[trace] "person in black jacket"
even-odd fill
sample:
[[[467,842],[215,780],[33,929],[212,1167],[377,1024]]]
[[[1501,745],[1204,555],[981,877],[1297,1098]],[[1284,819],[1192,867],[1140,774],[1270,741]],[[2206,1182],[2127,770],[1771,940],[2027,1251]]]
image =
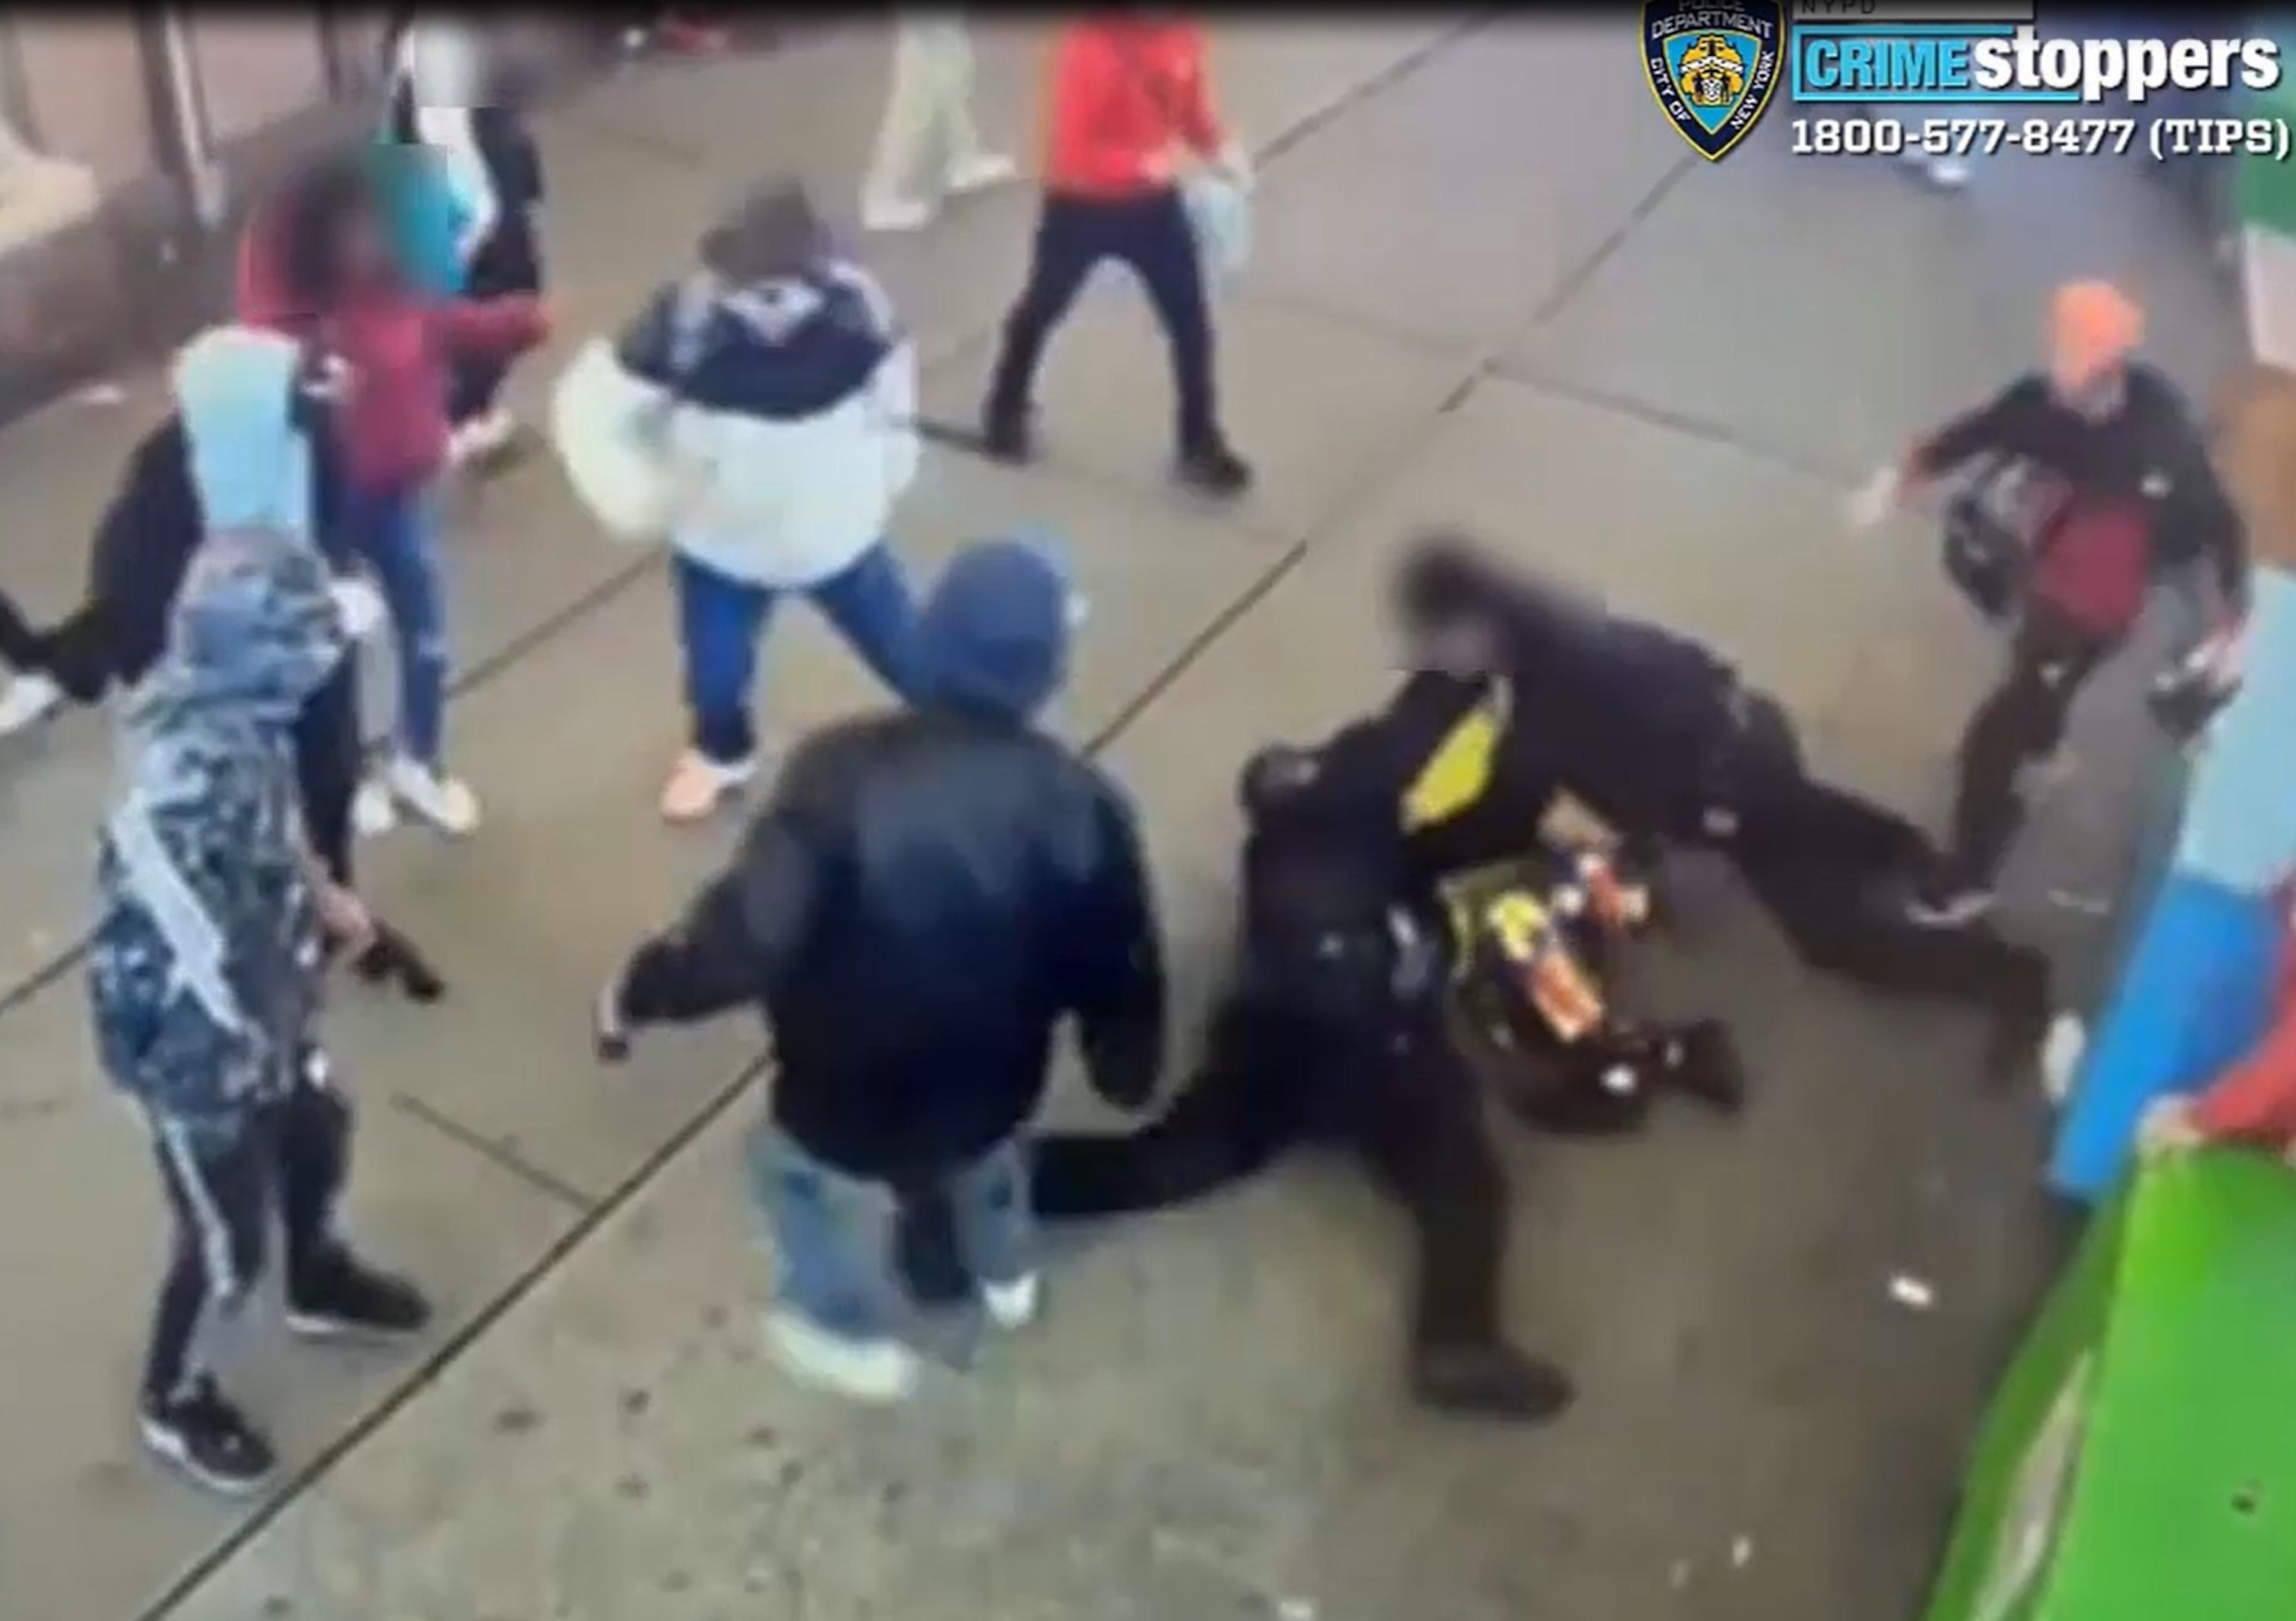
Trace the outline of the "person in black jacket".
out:
[[[1433,761],[1469,733],[1486,741],[1474,783],[1418,820],[1413,848],[1426,872],[1435,875],[1520,853],[1525,837],[1564,795],[1592,812],[1645,867],[1669,847],[1710,848],[1728,859],[1807,963],[1886,993],[1973,1005],[1996,1016],[1995,1065],[2010,1068],[2035,1052],[2051,1016],[2050,971],[2045,956],[1980,929],[1941,932],[1907,921],[1886,893],[1933,870],[1939,857],[1923,831],[1897,813],[1810,774],[1792,718],[1775,698],[1749,687],[1715,651],[1660,626],[1623,618],[1507,570],[1457,537],[1437,536],[1414,549],[1399,574],[1398,607],[1414,669],[1383,714],[1394,747],[1410,760]]]
[[[1956,926],[1980,915],[1993,904],[1995,878],[2023,822],[2022,774],[2062,745],[2071,705],[2087,680],[2124,643],[2142,615],[2152,579],[2173,575],[2188,593],[2215,587],[2215,643],[2226,643],[2247,612],[2250,573],[2243,521],[2220,484],[2178,390],[2159,372],[2129,358],[2144,335],[2142,310],[2103,282],[2076,282],[2057,290],[2052,307],[2050,369],[2021,376],[1986,405],[1954,419],[1917,442],[1899,467],[1884,471],[1860,497],[1857,517],[1875,520],[1913,493],[1980,459],[2028,474],[2026,556],[2009,669],[1972,717],[1962,738],[1951,844],[1915,893],[1908,915],[1932,926]]]
[[[1163,992],[1160,946],[1132,816],[1125,800],[1095,769],[1032,723],[1062,684],[1073,598],[1063,573],[1043,549],[1013,539],[970,546],[949,563],[918,623],[915,708],[831,726],[796,749],[729,871],[701,894],[681,925],[640,947],[601,1000],[601,1053],[619,1057],[632,1027],[762,1007],[777,1054],[771,1125],[756,1154],[758,1197],[778,1237],[783,1273],[768,1332],[794,1374],[862,1400],[899,1400],[917,1378],[917,1354],[901,1339],[882,1222],[886,1191],[910,1200],[940,1191],[954,1203],[964,1257],[993,1320],[1015,1328],[1032,1317],[1038,1296],[1022,1134],[1045,1091],[1054,1027],[1072,1015],[1095,1088],[1121,1107],[1145,1103],[1160,1065]]]
[[[67,618],[48,627],[36,627],[0,598],[0,656],[52,683],[76,702],[92,705],[112,688],[133,688],[160,658],[179,587],[205,533],[181,419],[172,413],[136,444],[94,535],[84,600]],[[347,659],[307,703],[295,731],[299,784],[308,837],[335,882],[355,889],[352,812],[364,756],[356,659]],[[396,982],[413,1000],[428,1003],[443,995],[446,985],[422,953],[402,932],[376,919],[373,941],[353,965],[365,979]],[[313,533],[339,572],[349,566],[336,541],[339,496],[332,433],[308,433],[313,462]],[[323,355],[311,351],[300,383],[305,414],[323,416],[333,381]],[[371,627],[380,615],[371,590],[363,585],[345,589],[348,618]]]

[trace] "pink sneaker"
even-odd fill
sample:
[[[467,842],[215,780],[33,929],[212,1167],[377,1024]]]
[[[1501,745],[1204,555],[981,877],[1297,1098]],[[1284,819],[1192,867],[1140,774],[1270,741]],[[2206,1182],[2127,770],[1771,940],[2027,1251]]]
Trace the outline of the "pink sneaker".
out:
[[[717,762],[690,749],[680,756],[661,793],[660,812],[667,822],[682,824],[699,822],[713,815],[726,798],[750,782],[757,769],[754,758],[732,764]]]

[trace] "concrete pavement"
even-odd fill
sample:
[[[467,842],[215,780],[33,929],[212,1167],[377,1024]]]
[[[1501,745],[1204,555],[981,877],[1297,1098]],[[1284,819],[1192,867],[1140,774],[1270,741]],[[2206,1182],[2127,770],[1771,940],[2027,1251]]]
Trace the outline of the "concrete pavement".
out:
[[[1974,1089],[1975,1029],[1812,980],[1726,885],[1701,885],[1685,942],[1650,967],[1655,1002],[1732,1011],[1758,1066],[1760,1101],[1736,1130],[1684,1117],[1624,1150],[1518,1143],[1517,1315],[1584,1377],[1582,1404],[1553,1431],[1523,1437],[1438,1426],[1406,1408],[1396,1384],[1398,1233],[1366,1190],[1309,1165],[1199,1212],[1103,1237],[1054,1273],[1049,1320],[890,1419],[792,1391],[762,1363],[754,1327],[765,1281],[734,1185],[759,1044],[741,1024],[648,1044],[624,1075],[590,1066],[581,1011],[600,972],[718,856],[724,834],[672,835],[649,808],[676,733],[667,602],[657,564],[600,540],[539,462],[470,494],[451,561],[463,676],[453,743],[491,819],[465,847],[403,833],[372,854],[373,888],[442,959],[455,999],[434,1013],[343,994],[340,1045],[365,1096],[357,1228],[439,1291],[446,1321],[420,1355],[365,1362],[266,1346],[246,1379],[300,1470],[279,1501],[234,1514],[151,1476],[123,1411],[160,1228],[137,1136],[94,1080],[70,964],[106,749],[94,716],[1,757],[0,1180],[1,1365],[0,1607],[12,1617],[455,1621],[1137,1616],[1441,1614],[1448,1621],[1898,1615],[1922,1584],[1976,1405],[2049,1253],[2034,1192],[2038,1105]],[[1069,714],[1142,798],[1178,960],[1208,963],[1226,915],[1233,770],[1259,741],[1318,732],[1381,690],[1378,571],[1406,525],[1456,518],[1643,612],[1714,637],[1803,712],[1827,765],[1920,812],[1937,806],[1955,727],[1989,667],[1918,526],[1845,536],[1841,496],[1910,426],[1986,389],[2031,351],[2041,290],[2068,270],[2116,274],[2148,299],[2161,360],[2196,386],[2233,358],[2238,324],[2164,203],[2110,167],[2005,160],[1959,199],[1923,192],[1889,165],[1789,158],[1779,121],[1721,167],[1692,160],[1647,101],[1627,21],[1456,24],[1238,24],[1220,30],[1220,79],[1240,127],[1284,150],[1266,169],[1257,261],[1222,309],[1228,414],[1263,483],[1233,512],[1191,504],[1163,481],[1168,397],[1154,331],[1133,299],[1092,296],[1059,342],[1044,387],[1050,464],[1019,475],[936,452],[897,536],[921,570],[968,535],[1022,520],[1063,531],[1097,605]],[[772,58],[643,69],[553,118],[550,243],[570,343],[623,313],[677,258],[716,200],[782,163],[845,195],[860,171],[883,79],[884,39],[857,29]],[[926,346],[930,408],[968,413],[1027,246],[1026,196],[972,200],[920,238],[871,248]],[[0,562],[10,583],[63,600],[148,383],[119,408],[69,407],[0,438]],[[2038,896],[2111,881],[2142,741],[2095,702],[2081,728],[2082,783],[2029,845],[2017,919],[2078,954],[2091,942]],[[865,675],[794,613],[771,651],[767,713],[791,729],[872,700]],[[1017,143],[1033,125],[1034,37],[1003,29],[983,39],[986,122]],[[1907,1316],[1885,1293],[1897,1269],[1934,1280],[1939,1309]]]

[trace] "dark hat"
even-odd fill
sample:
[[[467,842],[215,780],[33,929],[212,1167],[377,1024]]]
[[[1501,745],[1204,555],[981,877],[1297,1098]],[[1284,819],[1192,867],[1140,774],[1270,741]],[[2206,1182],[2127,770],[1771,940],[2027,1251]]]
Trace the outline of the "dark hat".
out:
[[[783,176],[760,184],[705,233],[699,246],[701,262],[711,273],[727,282],[743,285],[799,275],[814,266],[828,251],[831,233],[801,182]]]

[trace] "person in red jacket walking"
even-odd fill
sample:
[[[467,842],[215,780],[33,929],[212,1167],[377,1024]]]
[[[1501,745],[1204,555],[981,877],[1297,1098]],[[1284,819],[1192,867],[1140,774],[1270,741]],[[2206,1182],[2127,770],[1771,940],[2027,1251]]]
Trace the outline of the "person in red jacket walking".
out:
[[[2296,880],[2284,880],[2276,896],[2285,931],[2278,966],[2272,1022],[2257,1044],[2196,1094],[2160,1100],[2148,1110],[2138,1131],[2140,1150],[2152,1158],[2217,1142],[2240,1142],[2273,1150],[2296,1160]]]
[[[1135,8],[1070,23],[1062,29],[1053,52],[1043,204],[1028,282],[1008,317],[984,415],[984,448],[998,460],[1022,462],[1031,454],[1030,394],[1046,342],[1101,260],[1113,258],[1126,264],[1142,282],[1168,343],[1177,393],[1178,470],[1187,482],[1218,495],[1239,495],[1250,482],[1250,469],[1232,449],[1218,422],[1214,382],[1214,341],[1200,254],[1178,185],[1186,165],[1217,164],[1243,184],[1245,161],[1225,135],[1213,107],[1201,27],[1165,12]]]
[[[370,833],[390,826],[401,805],[443,832],[468,833],[480,820],[475,796],[444,768],[444,725],[448,665],[438,543],[437,479],[447,463],[449,365],[458,357],[511,356],[539,342],[548,329],[543,306],[534,296],[432,301],[415,294],[400,277],[376,196],[365,187],[343,184],[305,197],[300,206],[255,220],[242,250],[239,301],[242,319],[324,345],[344,373],[332,412],[342,485],[341,535],[376,577],[394,626],[400,679],[397,748],[359,795],[358,823]]]

